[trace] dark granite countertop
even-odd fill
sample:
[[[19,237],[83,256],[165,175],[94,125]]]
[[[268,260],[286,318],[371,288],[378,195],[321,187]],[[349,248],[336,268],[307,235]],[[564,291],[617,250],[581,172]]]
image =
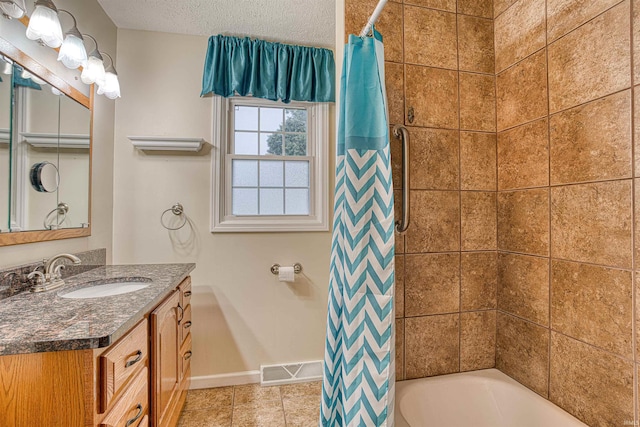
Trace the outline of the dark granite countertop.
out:
[[[195,264],[160,264],[158,265],[128,265],[99,267],[84,273],[65,279],[66,285],[62,288],[41,293],[25,292],[0,301],[0,355],[100,348],[112,344],[140,321],[155,307],[195,268]],[[146,288],[125,294],[98,298],[80,299],[63,298],[58,295],[88,286],[88,282],[100,281],[123,277],[144,277],[152,280]]]

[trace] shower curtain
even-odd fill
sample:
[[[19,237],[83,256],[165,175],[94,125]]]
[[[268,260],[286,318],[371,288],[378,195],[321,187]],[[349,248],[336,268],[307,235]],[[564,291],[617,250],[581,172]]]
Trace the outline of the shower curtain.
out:
[[[384,60],[382,38],[374,29],[374,37],[361,38],[351,34],[345,50],[341,83],[341,97],[336,166],[336,181],[328,311],[320,426],[325,427],[368,426],[393,427],[395,373],[394,348],[394,219],[388,120],[384,79]]]

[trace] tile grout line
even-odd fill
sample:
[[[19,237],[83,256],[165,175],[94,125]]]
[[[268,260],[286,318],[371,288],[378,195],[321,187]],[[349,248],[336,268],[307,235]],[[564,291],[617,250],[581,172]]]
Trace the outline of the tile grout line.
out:
[[[495,278],[495,306],[494,353],[494,367],[497,367],[498,355],[498,323],[497,319],[498,307],[498,291],[500,284],[498,262],[499,264],[499,227],[498,223],[499,213],[499,184],[498,141],[498,91],[496,65],[496,59],[497,41],[495,35],[495,20],[494,1],[492,1],[492,16],[494,16],[492,23],[492,36],[494,52],[493,65],[494,91],[495,103],[494,107],[495,115],[495,142],[494,146],[495,152],[495,184],[494,189],[496,202],[495,211],[496,237],[496,242],[495,247],[496,253],[495,257],[496,261]]]
[[[548,345],[547,376],[547,399],[551,401],[551,363],[552,355],[551,334],[552,280],[552,212],[551,179],[551,102],[550,98],[549,69],[548,10],[548,0],[545,0],[545,42],[544,47],[545,53],[545,57],[547,108],[547,113],[546,117],[547,125],[547,167],[548,169],[547,180],[548,220],[548,230],[547,234],[548,240],[548,255],[547,259],[548,279],[547,288],[548,296],[547,300],[548,306]]]
[[[458,169],[458,182],[459,222],[459,234],[458,263],[458,356],[458,372],[461,372],[462,362],[462,318],[461,314],[462,302],[462,261],[461,256],[463,247],[462,198],[462,185],[461,152],[462,147],[461,140],[462,133],[461,132],[462,125],[461,118],[462,113],[461,108],[461,83],[459,43],[460,39],[458,7],[456,1],[456,50],[457,72],[457,92],[458,97],[457,101],[458,111],[458,161],[457,165]]]
[[[639,420],[638,394],[639,392],[638,364],[637,366],[638,358],[637,349],[638,345],[637,314],[637,302],[636,259],[636,246],[638,243],[636,240],[636,195],[636,166],[635,157],[637,153],[635,148],[636,140],[635,129],[636,124],[635,97],[635,62],[637,59],[634,54],[635,47],[634,40],[634,1],[630,1],[629,9],[630,23],[630,57],[631,105],[631,166],[632,171],[631,190],[631,231],[632,245],[631,249],[632,271],[632,314],[632,344],[633,368],[633,390],[634,424],[637,425]]]

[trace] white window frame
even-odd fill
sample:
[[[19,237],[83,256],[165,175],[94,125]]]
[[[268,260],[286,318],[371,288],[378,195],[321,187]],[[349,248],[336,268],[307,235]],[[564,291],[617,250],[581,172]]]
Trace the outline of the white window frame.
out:
[[[329,107],[327,103],[293,103],[288,104],[250,97],[241,97],[225,98],[213,95],[212,116],[212,156],[211,181],[212,185],[211,210],[211,232],[288,232],[329,231],[328,193],[329,120]],[[283,108],[290,107],[305,107],[308,112],[308,156],[300,159],[310,159],[309,187],[309,215],[261,215],[239,216],[232,215],[231,210],[230,180],[231,176],[228,159],[229,149],[231,142],[229,135],[233,129],[231,107],[236,103],[252,106],[275,107]]]

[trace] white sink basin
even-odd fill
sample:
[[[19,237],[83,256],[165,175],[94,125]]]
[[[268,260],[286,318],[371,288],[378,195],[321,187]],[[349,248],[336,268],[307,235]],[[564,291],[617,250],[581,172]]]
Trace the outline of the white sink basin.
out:
[[[149,286],[149,279],[142,279],[133,280],[124,278],[122,279],[116,279],[110,282],[100,281],[100,283],[88,286],[69,292],[58,295],[63,298],[78,299],[96,298],[119,295],[137,291],[145,288]]]

